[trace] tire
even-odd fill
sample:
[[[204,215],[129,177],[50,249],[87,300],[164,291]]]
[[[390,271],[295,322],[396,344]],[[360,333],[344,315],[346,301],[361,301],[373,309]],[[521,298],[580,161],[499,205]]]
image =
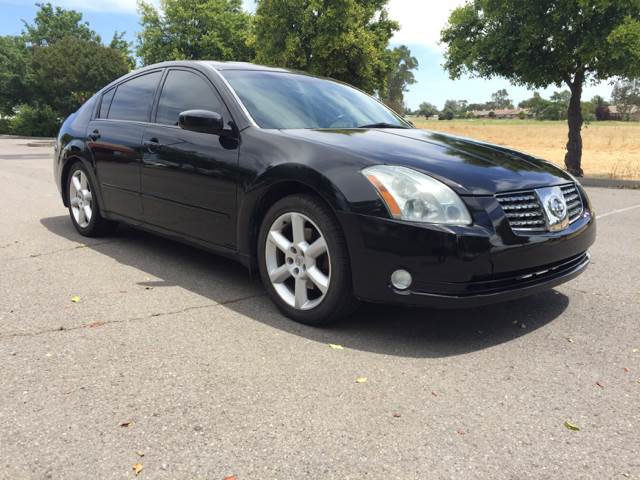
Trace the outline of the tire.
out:
[[[76,230],[82,235],[88,237],[99,237],[107,235],[115,231],[117,227],[117,222],[109,221],[101,216],[98,202],[93,182],[87,171],[86,167],[80,162],[76,162],[71,167],[67,176],[66,191],[68,207],[71,220]]]
[[[318,198],[308,195],[292,195],[277,202],[269,209],[262,223],[258,240],[258,260],[261,278],[266,289],[276,306],[287,316],[298,322],[310,325],[326,325],[336,322],[354,311],[358,304],[352,293],[350,262],[343,232],[332,212]]]

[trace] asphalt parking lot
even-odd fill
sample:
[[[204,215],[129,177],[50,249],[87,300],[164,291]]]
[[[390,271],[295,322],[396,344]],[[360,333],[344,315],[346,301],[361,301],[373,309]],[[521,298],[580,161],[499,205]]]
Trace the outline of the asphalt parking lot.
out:
[[[367,306],[345,323],[327,330],[298,325],[280,315],[259,286],[239,264],[127,228],[106,239],[86,239],[75,233],[52,180],[51,148],[29,140],[0,139],[0,479],[134,478],[137,463],[141,479],[287,479],[594,478],[640,478],[640,191],[588,189],[600,220],[592,264],[585,275],[548,293],[505,304],[473,310],[440,311]]]

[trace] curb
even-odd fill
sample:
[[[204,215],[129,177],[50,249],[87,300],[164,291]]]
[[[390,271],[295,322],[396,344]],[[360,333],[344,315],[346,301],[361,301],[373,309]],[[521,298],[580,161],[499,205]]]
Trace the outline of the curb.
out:
[[[640,180],[633,180],[615,179],[596,177],[581,177],[577,180],[585,187],[607,188],[614,189],[640,189]]]

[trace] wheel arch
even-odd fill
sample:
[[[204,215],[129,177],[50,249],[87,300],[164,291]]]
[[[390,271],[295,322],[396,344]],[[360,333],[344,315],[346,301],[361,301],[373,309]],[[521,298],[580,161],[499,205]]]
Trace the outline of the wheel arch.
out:
[[[87,159],[85,155],[86,150],[80,148],[76,145],[70,143],[65,148],[61,154],[61,160],[62,166],[60,176],[60,191],[63,203],[68,208],[67,188],[68,176],[74,164],[81,163],[91,178],[92,184],[94,187],[94,192],[97,196],[98,204],[103,206],[101,191],[97,178],[93,162]]]
[[[336,211],[343,211],[348,208],[348,202],[340,190],[327,177],[313,169],[297,165],[285,166],[281,165],[270,169],[261,177],[255,181],[252,188],[247,189],[239,209],[238,220],[238,250],[241,255],[248,258],[248,266],[254,272],[257,268],[257,245],[260,228],[267,212],[276,202],[288,196],[298,194],[308,194],[320,199],[336,217],[340,224]]]

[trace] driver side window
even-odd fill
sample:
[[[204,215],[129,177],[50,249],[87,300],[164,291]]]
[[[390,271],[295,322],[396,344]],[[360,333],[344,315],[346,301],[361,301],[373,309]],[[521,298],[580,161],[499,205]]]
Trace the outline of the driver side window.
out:
[[[166,77],[159,100],[156,117],[156,123],[167,125],[178,125],[178,117],[181,112],[194,109],[207,110],[219,113],[224,116],[227,112],[217,94],[207,80],[194,73],[183,70],[171,70]]]

